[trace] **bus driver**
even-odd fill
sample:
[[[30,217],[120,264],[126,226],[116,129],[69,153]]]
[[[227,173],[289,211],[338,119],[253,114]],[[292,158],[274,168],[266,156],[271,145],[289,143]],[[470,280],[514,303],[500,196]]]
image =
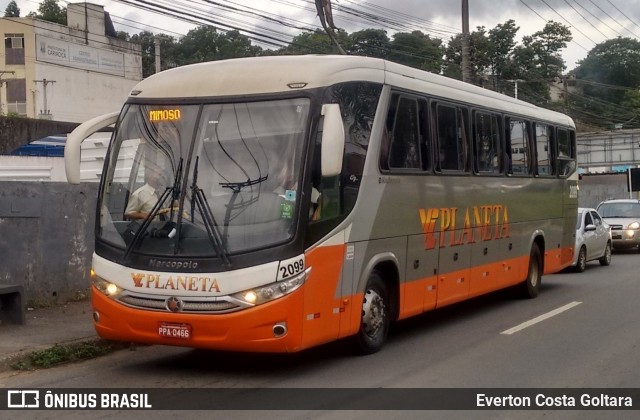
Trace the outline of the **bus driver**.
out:
[[[156,171],[146,171],[146,183],[134,191],[129,198],[125,213],[126,218],[130,220],[145,219],[157,203],[159,196],[158,192],[162,187],[162,176]],[[158,210],[158,215],[165,214],[169,209],[164,209]]]

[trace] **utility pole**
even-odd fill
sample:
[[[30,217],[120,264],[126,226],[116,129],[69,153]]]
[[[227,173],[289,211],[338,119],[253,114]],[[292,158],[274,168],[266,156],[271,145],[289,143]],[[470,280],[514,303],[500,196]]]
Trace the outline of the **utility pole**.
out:
[[[2,94],[1,90],[2,86],[7,82],[2,80],[2,76],[5,74],[15,74],[15,72],[13,71],[4,71],[0,70],[0,114],[1,116],[3,112],[2,109]]]
[[[564,94],[564,113],[567,114],[568,114],[568,88],[567,77],[568,76],[564,75],[562,77],[563,82]]]
[[[41,80],[34,80],[34,83],[39,84],[37,83],[42,83],[43,85],[44,105],[44,109],[45,110],[41,111],[41,115],[46,115],[50,116],[50,111],[47,107],[47,85],[55,83],[57,81],[46,80],[48,79],[43,79]]]
[[[506,81],[513,83],[514,83],[514,98],[517,99],[518,99],[518,82],[525,82],[525,80],[521,79],[511,79]]]
[[[160,43],[160,39],[157,35],[155,38],[154,36],[155,54],[155,73],[159,73],[161,70],[161,66]]]
[[[462,81],[469,83],[471,82],[470,60],[469,41],[469,9],[468,0],[462,0],[462,60],[461,64],[462,68]]]

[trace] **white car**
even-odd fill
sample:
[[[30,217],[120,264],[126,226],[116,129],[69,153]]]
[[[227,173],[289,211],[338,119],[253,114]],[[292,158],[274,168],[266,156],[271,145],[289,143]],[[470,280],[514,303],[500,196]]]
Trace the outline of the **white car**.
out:
[[[612,241],[611,230],[609,226],[595,209],[591,208],[578,208],[576,228],[575,251],[573,266],[577,272],[583,272],[588,261],[599,260],[600,264],[607,267],[611,263],[612,245]]]
[[[610,226],[612,231],[613,249],[626,249],[637,248],[640,252],[640,200],[634,199],[616,199],[614,200],[606,200],[598,205],[598,211]]]

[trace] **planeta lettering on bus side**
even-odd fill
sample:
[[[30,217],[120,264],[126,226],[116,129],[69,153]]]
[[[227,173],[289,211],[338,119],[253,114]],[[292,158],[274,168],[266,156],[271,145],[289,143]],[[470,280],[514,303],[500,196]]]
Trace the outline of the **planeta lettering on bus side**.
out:
[[[507,207],[499,204],[494,204],[469,207],[465,209],[453,208],[435,208],[419,209],[419,214],[425,238],[425,249],[441,248],[466,244],[471,244],[481,241],[495,240],[510,237],[510,229],[508,211]]]

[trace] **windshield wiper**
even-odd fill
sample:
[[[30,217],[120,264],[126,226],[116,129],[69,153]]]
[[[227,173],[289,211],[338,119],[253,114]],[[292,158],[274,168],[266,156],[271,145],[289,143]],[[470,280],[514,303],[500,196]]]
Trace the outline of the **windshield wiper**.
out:
[[[193,215],[194,208],[197,208],[202,217],[205,228],[210,241],[218,255],[226,266],[230,266],[230,262],[227,253],[224,242],[217,223],[203,191],[197,184],[199,157],[197,155],[194,167],[193,178],[191,189],[192,211],[192,221],[194,220]]]
[[[218,183],[222,187],[231,189],[235,193],[239,193],[242,188],[249,186],[255,185],[263,182],[268,179],[268,174],[264,176],[254,179],[248,179],[247,181],[239,182],[234,182]]]
[[[153,220],[169,197],[172,197],[170,215],[169,220],[160,229],[152,231],[152,236],[159,238],[173,238],[176,234],[176,223],[173,222],[173,216],[174,212],[173,205],[173,201],[180,197],[180,193],[179,182],[182,176],[183,158],[181,158],[174,178],[174,182],[172,186],[166,188],[152,209],[145,218],[134,234],[133,240],[128,245],[124,255],[125,260],[129,257],[132,251],[141,240],[145,234]]]

